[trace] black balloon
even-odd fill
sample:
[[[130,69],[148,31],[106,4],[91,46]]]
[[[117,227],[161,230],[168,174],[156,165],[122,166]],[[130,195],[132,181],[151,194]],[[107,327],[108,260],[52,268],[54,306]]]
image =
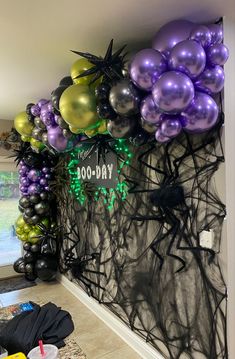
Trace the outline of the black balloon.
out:
[[[47,132],[43,132],[41,136],[41,140],[43,144],[48,145],[49,145]]]
[[[113,119],[117,117],[117,114],[113,109],[109,103],[100,103],[97,107],[97,112],[100,118],[105,119]]]
[[[21,197],[19,201],[19,205],[24,208],[27,208],[31,206],[29,205],[31,205],[28,197],[26,196],[22,196],[24,197]]]
[[[72,76],[65,76],[67,77],[63,77],[60,82],[59,85],[60,86],[68,86],[66,87],[73,85],[73,81],[71,77]]]
[[[34,223],[34,225],[39,223],[40,221],[40,216],[36,215],[34,215],[34,216],[30,218],[32,222],[33,225]]]
[[[27,207],[29,208],[26,208],[24,213],[25,213],[26,216],[31,218],[32,217],[35,215],[35,212],[33,208]]]
[[[41,200],[40,195],[38,194],[32,194],[31,196],[30,194],[29,200],[32,204],[36,204],[40,202]]]
[[[64,120],[62,117],[58,117],[57,121],[57,125],[58,124],[60,128],[64,129],[68,129],[69,127],[69,126]]]
[[[18,204],[18,208],[21,213],[23,213],[25,209],[19,205]]]
[[[34,206],[34,208],[37,214],[42,215],[43,215],[47,214],[50,208],[48,202],[42,201],[40,202]]]
[[[60,86],[57,88],[53,91],[52,90],[51,96],[51,100],[54,108],[59,111],[59,104],[60,98],[62,94],[66,89],[69,86]]]
[[[23,217],[24,221],[28,224],[34,224],[33,221],[33,217],[31,217],[27,216],[24,212],[23,214]]]
[[[26,241],[23,245],[23,249],[26,251],[29,251],[31,248],[31,243],[27,242]]]
[[[34,269],[34,264],[32,263],[27,263],[25,266],[25,271],[28,275],[28,273],[33,273]]]
[[[38,253],[40,250],[40,246],[38,244],[34,244],[30,246],[32,247],[30,249],[32,253]]]
[[[35,268],[37,274],[40,279],[45,281],[49,281],[55,279],[57,271],[57,261],[55,258],[47,257],[41,257],[36,261]]]
[[[31,108],[34,104],[33,103],[29,103],[26,107],[26,111],[27,115],[31,115]]]
[[[25,264],[34,262],[35,258],[35,255],[34,254],[30,252],[26,252],[24,256],[24,260]]]
[[[45,131],[46,127],[42,121],[39,117],[35,117],[34,122],[35,126],[39,129],[44,129]]]
[[[130,137],[133,133],[135,129],[137,123],[136,123],[135,119],[131,118],[128,118],[120,117],[111,122],[111,120],[107,122],[107,129],[110,134],[113,138],[126,138]]]
[[[138,91],[131,82],[127,79],[122,79],[124,80],[121,80],[113,86],[110,92],[109,97],[109,101],[116,113],[123,116],[127,116],[135,114],[139,112],[139,108],[140,98]]]
[[[37,167],[35,168],[41,167],[42,160],[40,155],[34,152],[27,154],[24,156],[24,161],[27,166],[32,167]]]
[[[25,258],[21,257],[15,261],[13,265],[13,267],[15,271],[15,272],[20,273],[24,273],[25,271],[25,264],[24,259]]]
[[[65,129],[62,130],[63,134],[64,137],[69,139],[70,138],[73,136],[73,132],[72,134],[71,131],[68,129],[63,128]]]
[[[108,100],[109,96],[109,93],[111,88],[109,84],[105,83],[101,83],[101,84],[97,86],[95,90],[95,94],[97,98],[99,101]]]
[[[33,272],[31,273],[25,273],[25,279],[29,281],[34,281],[37,277],[35,273]],[[28,264],[28,266],[30,265],[32,264]]]
[[[42,199],[44,201],[48,199],[48,193],[44,191],[45,192],[41,192],[40,194],[40,198],[38,202],[36,203],[39,203]]]

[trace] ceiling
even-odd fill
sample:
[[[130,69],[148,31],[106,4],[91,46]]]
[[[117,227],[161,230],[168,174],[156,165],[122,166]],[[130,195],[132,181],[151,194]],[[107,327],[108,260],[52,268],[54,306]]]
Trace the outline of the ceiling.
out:
[[[60,79],[68,74],[71,65],[78,57],[68,50],[72,49],[91,52],[102,56],[110,39],[114,38],[116,46],[126,43],[129,49],[138,49],[151,44],[151,39],[160,26],[172,19],[183,18],[197,22],[205,22],[212,21],[223,15],[235,17],[234,0],[134,0],[42,0],[38,1],[28,0],[0,0],[0,47],[1,51],[0,60],[0,119],[12,120],[17,112],[24,110],[27,103],[36,101],[41,98],[48,98],[52,90],[57,86]]]

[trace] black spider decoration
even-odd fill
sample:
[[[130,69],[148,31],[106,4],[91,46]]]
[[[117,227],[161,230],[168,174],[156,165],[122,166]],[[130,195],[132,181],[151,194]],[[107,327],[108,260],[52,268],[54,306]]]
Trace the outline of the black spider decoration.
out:
[[[126,54],[121,54],[126,46],[126,45],[123,46],[115,52],[113,54],[113,38],[110,42],[104,57],[99,57],[90,53],[83,52],[71,50],[72,52],[81,56],[85,58],[95,66],[85,71],[75,78],[80,78],[86,76],[95,74],[94,78],[91,80],[90,84],[94,83],[97,80],[104,75],[104,78],[110,80],[119,79],[123,77],[122,71],[124,67]]]
[[[41,254],[50,255],[55,255],[57,251],[57,242],[61,227],[62,226],[57,226],[53,224],[52,224],[48,226],[43,223],[40,223],[36,226],[41,230],[41,234],[40,234],[36,236],[40,241],[41,250]]]

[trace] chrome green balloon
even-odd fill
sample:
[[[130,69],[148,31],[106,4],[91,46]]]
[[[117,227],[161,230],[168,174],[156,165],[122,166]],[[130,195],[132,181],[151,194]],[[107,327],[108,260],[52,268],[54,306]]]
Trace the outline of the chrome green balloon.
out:
[[[27,113],[24,111],[22,112],[21,112],[15,117],[14,122],[14,126],[17,132],[23,136],[31,136],[32,131],[33,127],[32,123],[29,122]]]

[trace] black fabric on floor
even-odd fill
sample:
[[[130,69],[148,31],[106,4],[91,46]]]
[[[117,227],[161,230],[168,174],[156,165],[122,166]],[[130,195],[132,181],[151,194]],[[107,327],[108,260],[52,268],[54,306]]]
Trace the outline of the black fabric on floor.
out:
[[[24,312],[10,320],[2,330],[0,334],[0,345],[8,350],[8,354],[12,354],[18,352],[22,352],[27,355],[30,350],[38,345],[38,342],[41,338],[45,344],[54,344],[59,348],[65,345],[63,339],[72,333],[74,329],[74,325],[71,316],[68,312],[63,310],[52,303],[47,303],[41,307],[33,302],[34,310],[29,312]]]

